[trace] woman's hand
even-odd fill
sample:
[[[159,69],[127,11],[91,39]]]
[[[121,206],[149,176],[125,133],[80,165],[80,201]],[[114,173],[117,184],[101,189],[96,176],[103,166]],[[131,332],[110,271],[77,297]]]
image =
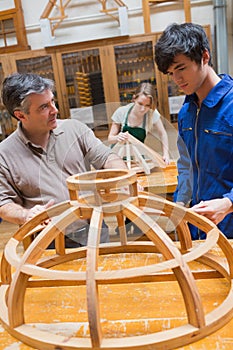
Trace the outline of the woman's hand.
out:
[[[116,141],[119,142],[126,142],[128,139],[128,134],[129,136],[128,132],[120,132],[116,137]]]

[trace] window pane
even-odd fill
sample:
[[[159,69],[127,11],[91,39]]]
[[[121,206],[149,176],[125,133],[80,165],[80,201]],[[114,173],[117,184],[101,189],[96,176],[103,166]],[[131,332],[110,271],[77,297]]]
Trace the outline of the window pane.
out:
[[[118,83],[120,95],[120,101],[124,103],[128,103],[132,101],[132,98],[138,85],[144,82],[149,82],[156,86],[155,73],[154,61],[153,56],[153,45],[151,41],[147,41],[149,42],[144,42],[132,44],[123,45],[115,47],[115,54],[117,67],[118,79]]]
[[[13,19],[8,19],[0,21],[0,47],[3,47],[17,45],[17,39],[15,30],[14,26],[14,22]]]
[[[108,129],[108,124],[105,104],[105,100],[99,54],[99,49],[92,49],[63,54],[62,57],[64,68],[67,90],[69,105],[72,118],[73,117],[81,120],[96,130]]]
[[[34,73],[46,78],[50,79],[54,81],[54,75],[51,56],[38,56],[40,57],[36,57],[24,59],[18,59],[16,62],[17,67],[17,71],[20,73]],[[58,105],[56,90],[54,94],[56,102]]]
[[[6,19],[8,20],[3,20],[2,23],[3,29],[5,33],[9,33],[12,32],[10,33],[14,32],[15,34],[15,30],[14,23],[13,19]]]

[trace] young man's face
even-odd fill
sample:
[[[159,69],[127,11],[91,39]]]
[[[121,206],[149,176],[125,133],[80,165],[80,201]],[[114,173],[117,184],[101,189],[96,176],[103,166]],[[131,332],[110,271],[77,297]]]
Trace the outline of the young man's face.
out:
[[[57,127],[57,119],[56,121],[58,110],[55,105],[54,96],[51,90],[45,90],[42,94],[38,94],[32,93],[30,96],[30,105],[29,114],[24,114],[24,125],[27,129],[36,130],[39,132],[47,132]]]
[[[206,77],[206,64],[203,63],[203,58],[200,65],[193,61],[188,57],[182,54],[180,54],[175,57],[174,62],[168,69],[168,73],[172,78],[173,80],[186,95],[189,95],[193,93],[197,93],[203,86],[204,81]],[[208,66],[208,61],[207,64]]]

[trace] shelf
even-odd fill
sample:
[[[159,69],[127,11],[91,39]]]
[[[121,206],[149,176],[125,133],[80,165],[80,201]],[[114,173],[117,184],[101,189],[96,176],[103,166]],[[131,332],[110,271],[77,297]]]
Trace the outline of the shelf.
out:
[[[153,84],[157,95],[159,113],[175,126],[177,118],[177,113],[170,113],[169,106],[169,98],[178,96],[182,93],[168,77],[159,72],[155,65],[154,58],[154,46],[161,32],[139,35],[104,39],[58,46],[37,50],[18,52],[10,55],[6,54],[0,55],[0,79],[14,72],[33,72],[54,80],[56,84],[56,90],[55,94],[61,118],[68,118],[81,113],[80,120],[94,128],[98,135],[106,134],[108,127],[111,123],[111,116],[120,105],[131,102],[134,93],[140,83],[149,82]],[[210,36],[209,26],[205,27]],[[104,132],[99,132],[104,124]]]

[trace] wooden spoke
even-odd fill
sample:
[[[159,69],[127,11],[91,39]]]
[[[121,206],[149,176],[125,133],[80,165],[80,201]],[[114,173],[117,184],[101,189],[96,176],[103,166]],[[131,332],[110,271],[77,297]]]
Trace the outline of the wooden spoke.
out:
[[[1,262],[0,315],[2,324],[11,335],[23,342],[37,349],[72,349],[145,350],[161,348],[172,349],[186,345],[208,336],[227,323],[233,316],[232,294],[233,266],[233,248],[226,238],[212,222],[186,208],[147,192],[137,192],[137,178],[134,171],[116,169],[89,172],[72,176],[66,180],[71,196],[71,200],[51,207],[33,218],[19,229],[5,246]],[[79,299],[83,294],[86,301],[86,317],[89,333],[84,336],[79,336],[80,322],[80,313],[76,311],[74,321],[69,323],[74,329],[72,336],[59,334],[59,329],[64,328],[64,323],[51,321],[45,330],[39,329],[40,321],[29,324],[26,304],[31,305],[27,294],[53,290],[54,294],[67,288],[66,298]],[[179,312],[179,306],[185,315],[181,324],[172,326],[166,330],[153,324],[152,331],[138,335],[137,330],[132,334],[135,322],[139,323],[145,321],[139,314],[151,311],[143,309],[145,300],[138,302],[139,295],[147,288],[152,291],[147,297],[151,310],[156,312],[153,296],[160,300],[161,296],[159,290],[164,283],[172,290],[175,286],[179,303],[172,312]],[[65,249],[64,238],[66,227],[80,220],[88,220],[89,226],[87,246],[73,249]],[[121,305],[125,298],[133,311],[139,310],[138,320],[128,317],[127,322],[131,328],[130,335],[122,336],[118,327],[123,313],[120,307],[117,315],[111,311],[115,309],[116,294],[111,292],[114,288],[122,294],[117,293]],[[119,238],[113,242],[100,243],[101,232],[104,220],[112,216],[119,225]],[[202,301],[201,279],[206,283],[210,280],[222,280],[212,295],[219,294],[220,299],[213,300],[213,306],[209,309]],[[174,243],[159,224],[158,216],[171,220],[177,230],[179,241]],[[148,240],[132,240],[128,238],[125,225],[126,217],[139,228]],[[188,226],[189,222],[206,233],[206,240],[192,242]],[[26,238],[31,238],[28,247],[19,256],[17,249]],[[110,337],[105,327],[105,323],[110,323],[115,335]],[[55,238],[56,248],[50,252],[46,249]],[[133,296],[126,291],[135,286]],[[51,222],[46,226],[42,223],[49,218]],[[66,318],[68,323],[70,314],[68,309]],[[157,323],[159,318],[152,315]],[[127,266],[124,262],[127,256]],[[52,327],[56,332],[51,332]]]

